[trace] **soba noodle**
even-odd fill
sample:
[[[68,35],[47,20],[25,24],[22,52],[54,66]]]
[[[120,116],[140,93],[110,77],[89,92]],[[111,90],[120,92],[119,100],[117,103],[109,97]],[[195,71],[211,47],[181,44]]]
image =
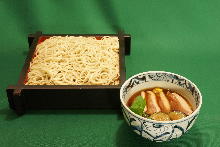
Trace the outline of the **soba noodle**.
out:
[[[27,77],[26,85],[119,85],[119,44],[118,37],[112,37],[106,36],[99,40],[94,37],[86,37],[78,36],[80,37],[68,36],[63,37],[59,36],[53,36],[48,39],[37,45],[35,53],[35,57],[32,59]]]

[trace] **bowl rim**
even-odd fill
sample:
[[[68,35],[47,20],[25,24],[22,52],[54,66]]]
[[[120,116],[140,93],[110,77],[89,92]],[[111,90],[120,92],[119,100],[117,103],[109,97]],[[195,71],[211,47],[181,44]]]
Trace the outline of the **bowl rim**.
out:
[[[199,113],[202,103],[202,95],[198,87],[190,80],[178,74],[170,72],[162,71],[146,71],[148,72],[143,72],[136,74],[132,76],[124,82],[120,89],[120,99],[121,103],[126,110],[133,115],[138,118],[152,123],[163,124],[170,124],[179,123],[189,119]],[[198,93],[200,97],[200,102],[198,106],[194,111],[193,113],[186,117],[182,119],[170,121],[159,121],[153,120],[146,118],[143,117],[138,115],[131,111],[125,103],[123,99],[122,100],[123,90],[124,88],[127,83],[131,81],[130,80],[137,76],[145,74],[149,74],[150,73],[165,73],[175,75],[184,79],[188,81],[194,86],[196,91],[198,91]]]

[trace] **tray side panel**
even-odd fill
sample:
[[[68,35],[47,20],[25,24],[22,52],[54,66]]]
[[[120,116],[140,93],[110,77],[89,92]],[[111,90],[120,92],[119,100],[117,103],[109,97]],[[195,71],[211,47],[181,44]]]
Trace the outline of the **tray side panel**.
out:
[[[60,90],[50,89],[40,89],[33,90],[24,89],[23,92],[25,104],[25,109],[67,109],[78,108],[82,109],[93,108],[112,108],[116,109],[120,108],[119,89],[83,89],[79,90],[75,89]]]

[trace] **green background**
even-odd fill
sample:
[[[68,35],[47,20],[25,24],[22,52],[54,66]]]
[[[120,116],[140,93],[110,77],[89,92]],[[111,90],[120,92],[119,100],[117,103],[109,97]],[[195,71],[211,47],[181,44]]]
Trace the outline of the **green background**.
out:
[[[210,1],[204,0],[144,0],[140,1],[130,0],[102,0],[78,0],[72,1],[48,0],[24,1],[0,0],[0,27],[1,31],[0,42],[0,134],[0,147],[11,146],[77,146],[189,146],[220,146],[220,112],[219,108],[220,100],[219,96],[220,70],[220,0],[214,0]],[[9,109],[5,90],[8,85],[16,83],[28,50],[27,35],[41,29],[45,33],[115,33],[117,28],[121,28],[132,36],[132,48],[131,55],[126,57],[127,78],[137,73],[152,70],[159,70],[168,71],[180,74],[188,78],[198,85],[203,95],[203,104],[198,118],[195,124],[190,131],[178,139],[169,142],[161,143],[157,143],[146,140],[133,133],[123,119],[120,112],[113,110],[67,110],[45,111],[32,111],[21,117],[17,117],[14,112]]]

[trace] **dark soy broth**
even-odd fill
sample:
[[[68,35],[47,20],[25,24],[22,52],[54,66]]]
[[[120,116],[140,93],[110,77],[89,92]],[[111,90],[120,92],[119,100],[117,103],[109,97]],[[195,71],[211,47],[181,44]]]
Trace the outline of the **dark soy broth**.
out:
[[[131,96],[127,102],[127,106],[130,107],[137,96],[141,96],[141,92],[143,91],[147,92],[145,91],[151,91],[156,88],[158,88],[162,89],[165,94],[166,95],[168,91],[171,93],[175,92],[176,93],[182,97],[184,98],[191,108],[192,110],[192,104],[182,95],[176,92],[169,89],[165,89],[160,87],[153,87],[155,88],[151,88],[143,89],[135,93]]]

